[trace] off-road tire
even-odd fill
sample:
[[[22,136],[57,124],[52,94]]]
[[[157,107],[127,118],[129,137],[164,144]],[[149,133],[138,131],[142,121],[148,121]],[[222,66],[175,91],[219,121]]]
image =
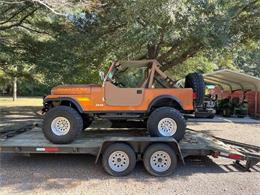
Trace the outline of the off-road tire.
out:
[[[203,77],[203,75],[199,73],[191,73],[187,75],[185,81],[185,88],[192,88],[194,93],[196,93],[196,97],[195,102],[196,106],[199,106],[203,104],[205,93],[205,83]]]
[[[144,154],[143,159],[144,166],[147,172],[154,176],[160,176],[160,177],[172,175],[175,170],[177,165],[177,156],[175,152],[169,145],[165,144],[151,144],[146,150]],[[166,153],[169,155],[170,159],[170,164],[167,170],[163,171],[157,171],[152,167],[151,163],[151,158],[154,153],[159,151],[160,153],[161,151]],[[164,162],[167,163],[167,161]],[[160,155],[159,156],[160,158]]]
[[[161,133],[160,132],[158,126],[160,121],[165,118],[170,118],[174,120],[177,126],[176,132],[171,136],[177,140],[177,141],[181,140],[184,136],[186,128],[186,121],[182,114],[177,110],[171,107],[162,107],[153,111],[149,117],[147,123],[147,128],[151,136],[158,137],[162,137],[166,136]]]
[[[70,143],[74,140],[75,140],[83,128],[83,122],[82,118],[78,112],[74,109],[70,107],[66,106],[58,106],[49,110],[45,115],[43,121],[43,132],[46,138],[53,143],[58,144],[66,144]],[[58,117],[62,117],[66,118],[69,122],[70,124],[70,128],[67,134],[63,135],[56,135],[52,130],[51,125],[53,120]]]
[[[102,164],[104,169],[109,175],[118,177],[119,176],[125,176],[131,173],[135,167],[136,163],[136,155],[134,151],[129,145],[122,143],[116,143],[111,145],[107,148],[105,150],[102,154]],[[127,168],[124,170],[119,172],[112,169],[109,164],[109,158],[112,153],[117,151],[123,151],[127,155],[129,160],[129,164]]]

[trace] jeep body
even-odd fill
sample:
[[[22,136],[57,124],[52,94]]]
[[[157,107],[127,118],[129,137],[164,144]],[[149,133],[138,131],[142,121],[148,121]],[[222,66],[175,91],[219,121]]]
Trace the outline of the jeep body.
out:
[[[44,98],[44,106],[43,111],[46,112],[43,122],[43,130],[45,137],[54,143],[61,144],[72,142],[82,130],[88,127],[95,118],[105,118],[111,121],[121,121],[138,120],[144,123],[151,136],[170,136],[174,138],[178,141],[182,139],[185,133],[186,127],[186,122],[182,114],[194,110],[193,105],[201,99],[194,99],[194,95],[193,90],[198,93],[201,98],[204,94],[204,83],[200,74],[196,73],[189,74],[186,78],[185,84],[186,88],[177,88],[177,82],[171,79],[161,71],[159,63],[155,60],[145,60],[141,61],[121,61],[113,63],[105,77],[102,76],[103,85],[66,85],[58,86],[52,89],[51,94]]]
[[[142,117],[150,113],[153,109],[164,106],[171,106],[182,112],[193,110],[193,92],[192,88],[178,88],[174,87],[175,81],[172,80],[159,70],[159,63],[155,60],[142,60],[144,61],[118,62],[113,63],[105,77],[102,85],[88,84],[90,85],[63,85],[55,87],[51,90],[51,94],[44,98],[44,106],[43,111],[46,111],[52,107],[60,105],[64,105],[72,107],[83,115],[111,118],[129,118]],[[117,76],[125,73],[124,78],[126,83],[128,79],[127,76],[131,77],[132,69],[135,70],[141,69],[143,74],[142,78],[136,82],[131,83],[125,85]]]

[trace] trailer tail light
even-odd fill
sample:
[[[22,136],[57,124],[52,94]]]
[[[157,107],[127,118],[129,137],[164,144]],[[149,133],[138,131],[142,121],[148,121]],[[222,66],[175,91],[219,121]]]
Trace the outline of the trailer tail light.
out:
[[[197,99],[197,93],[195,92],[193,92],[193,99]]]
[[[245,160],[244,156],[243,156],[239,154],[228,153],[220,152],[220,156],[221,156],[232,159],[237,160]]]
[[[58,152],[60,149],[56,147],[45,147],[43,148],[36,148],[36,151],[39,152]]]
[[[244,157],[238,154],[229,154],[229,158],[237,160],[244,160]]]

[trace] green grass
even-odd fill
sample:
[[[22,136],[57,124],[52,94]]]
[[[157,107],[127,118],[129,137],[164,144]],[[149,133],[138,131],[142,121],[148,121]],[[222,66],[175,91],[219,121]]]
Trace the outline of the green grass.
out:
[[[29,106],[34,106],[32,107],[42,106],[42,103],[43,101],[41,97],[18,97],[16,101],[13,101],[12,97],[0,97],[0,107],[12,107]]]

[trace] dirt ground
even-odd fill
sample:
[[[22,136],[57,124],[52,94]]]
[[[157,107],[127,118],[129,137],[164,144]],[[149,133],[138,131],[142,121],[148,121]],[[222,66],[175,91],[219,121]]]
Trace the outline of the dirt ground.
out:
[[[0,154],[0,190],[1,194],[93,194],[143,194],[217,194],[260,194],[260,164],[256,165],[250,172],[243,172],[234,167],[231,160],[223,159],[215,159],[210,157],[194,158],[190,158],[186,159],[186,165],[179,164],[174,175],[169,177],[161,178],[153,177],[147,174],[141,162],[138,163],[133,173],[126,177],[121,178],[117,178],[109,176],[103,171],[101,164],[94,165],[95,157],[87,155],[62,155],[40,154],[28,156],[24,156],[15,154]],[[228,139],[260,146],[260,122],[258,121],[242,124],[231,120],[214,122],[205,122],[192,120],[188,123],[188,127],[194,129],[210,134]],[[40,100],[35,100],[36,104],[31,105],[30,100],[22,100],[29,104],[12,105],[0,99],[0,130],[2,130],[30,122],[37,122],[41,120],[34,114],[40,107]]]

